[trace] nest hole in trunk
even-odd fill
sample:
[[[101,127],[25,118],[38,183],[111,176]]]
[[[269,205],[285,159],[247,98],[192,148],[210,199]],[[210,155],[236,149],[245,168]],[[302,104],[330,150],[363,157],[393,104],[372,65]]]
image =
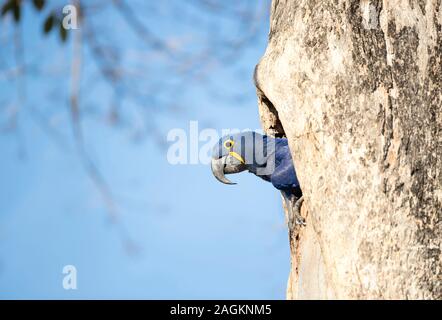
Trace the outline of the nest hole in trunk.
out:
[[[276,137],[281,138],[286,136],[284,129],[279,117],[278,112],[271,101],[267,97],[259,88],[257,88],[258,104],[259,112],[261,120],[261,123],[266,134]]]

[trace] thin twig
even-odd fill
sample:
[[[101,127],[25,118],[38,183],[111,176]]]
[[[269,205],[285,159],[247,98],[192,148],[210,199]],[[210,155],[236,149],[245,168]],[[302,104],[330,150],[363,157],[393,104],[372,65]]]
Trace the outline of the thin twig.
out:
[[[16,31],[14,37],[14,53],[16,65],[17,69],[21,70],[17,77],[17,102],[14,107],[13,112],[11,116],[9,127],[14,130],[17,138],[18,146],[18,153],[20,158],[26,157],[26,149],[23,135],[19,126],[19,115],[21,110],[24,106],[26,102],[26,73],[24,51],[23,39],[21,27],[20,25],[17,25]]]
[[[81,117],[79,105],[82,59],[82,31],[80,27],[74,32],[72,59],[71,72],[71,84],[70,107],[70,112],[74,136],[78,153],[87,172],[95,185],[101,194],[110,215],[112,221],[116,221],[117,213],[116,215],[117,209],[110,188],[94,163],[89,157],[85,148],[83,134],[81,126]],[[73,2],[79,13],[80,7],[79,0]],[[79,14],[79,23],[81,18],[81,14]]]
[[[113,0],[113,4],[116,6],[117,10],[122,16],[125,20],[128,25],[142,40],[152,48],[156,50],[161,51],[169,55],[172,55],[172,51],[160,38],[153,34],[148,27],[139,20],[137,16],[129,5],[123,0]]]
[[[111,221],[116,223],[118,216],[118,208],[110,187],[97,167],[88,154],[85,147],[83,134],[81,126],[80,93],[81,74],[82,64],[82,55],[83,41],[81,28],[78,28],[75,32],[73,43],[72,61],[71,70],[71,84],[70,111],[74,137],[75,139],[77,150],[84,167],[90,178],[100,193],[102,197]],[[120,233],[123,237],[123,244],[125,251],[131,254],[135,253],[139,249],[131,239],[124,225],[120,221],[117,225],[119,228]],[[81,26],[81,11],[80,0],[73,1],[78,13],[78,21]]]

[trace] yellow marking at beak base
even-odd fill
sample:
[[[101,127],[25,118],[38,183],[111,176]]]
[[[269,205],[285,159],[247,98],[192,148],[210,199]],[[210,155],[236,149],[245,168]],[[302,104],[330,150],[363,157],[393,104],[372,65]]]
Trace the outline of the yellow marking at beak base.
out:
[[[245,164],[245,162],[243,158],[237,153],[233,151],[230,151],[229,154],[230,155],[237,159],[239,161],[243,164]]]

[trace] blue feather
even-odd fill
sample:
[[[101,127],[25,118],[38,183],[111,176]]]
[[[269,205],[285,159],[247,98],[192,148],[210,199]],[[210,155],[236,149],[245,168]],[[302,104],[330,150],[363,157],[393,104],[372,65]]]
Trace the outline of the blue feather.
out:
[[[275,169],[272,175],[270,180],[274,187],[280,190],[287,191],[295,190],[301,188],[298,180],[288,144],[288,140],[285,138],[277,138],[275,146]]]
[[[285,194],[292,194],[299,196],[302,194],[291,155],[287,138],[275,138],[250,131],[231,135],[221,138],[218,144],[214,146],[213,153],[213,158],[217,159],[228,154],[228,150],[223,147],[225,141],[230,140],[236,141],[232,150],[241,155],[247,161],[247,170],[267,181],[271,182],[276,189],[280,190]],[[272,165],[274,161],[274,168],[264,173],[260,170],[264,168],[270,163]]]

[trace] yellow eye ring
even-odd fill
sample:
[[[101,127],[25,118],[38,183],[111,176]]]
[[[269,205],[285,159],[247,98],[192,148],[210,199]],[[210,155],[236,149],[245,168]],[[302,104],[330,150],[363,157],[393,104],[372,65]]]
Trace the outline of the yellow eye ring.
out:
[[[235,142],[234,141],[229,139],[230,140],[227,140],[224,142],[224,146],[225,148],[231,150],[229,149],[233,148]]]

